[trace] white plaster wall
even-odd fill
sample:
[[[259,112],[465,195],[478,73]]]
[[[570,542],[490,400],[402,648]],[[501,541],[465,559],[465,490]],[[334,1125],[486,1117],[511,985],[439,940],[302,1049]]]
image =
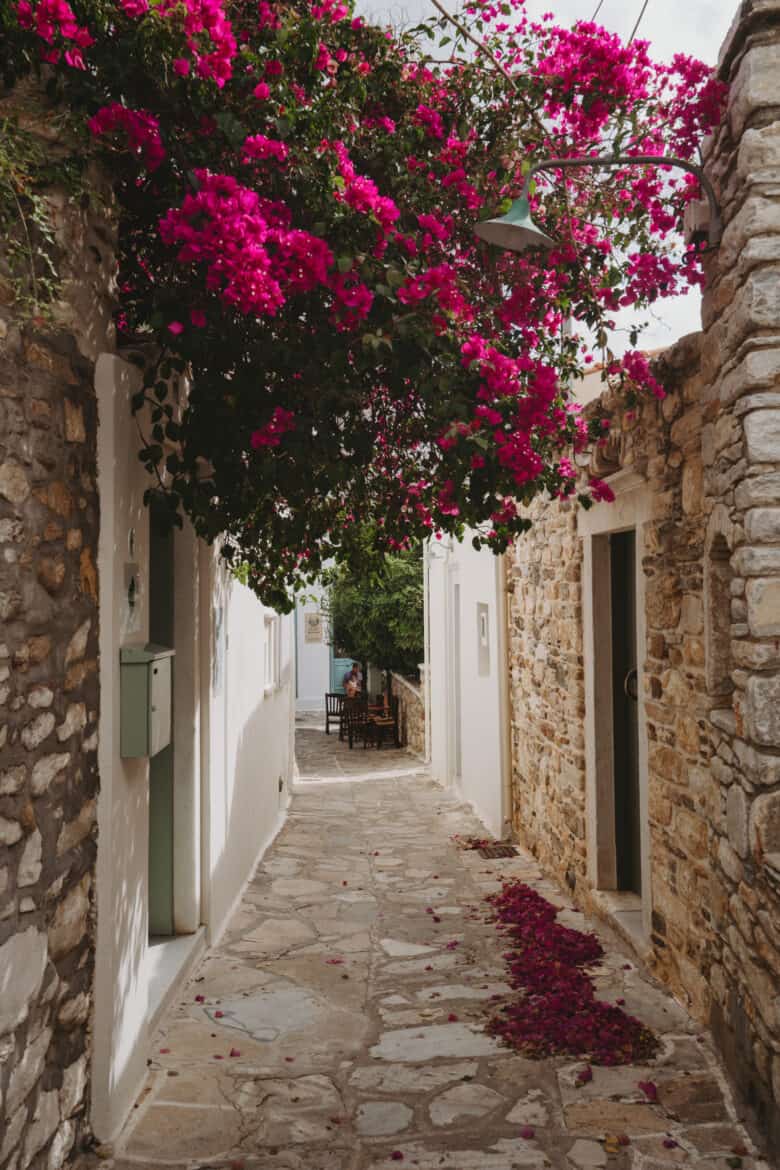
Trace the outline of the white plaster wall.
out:
[[[322,643],[306,643],[305,638],[305,613],[320,611],[323,592],[320,587],[313,587],[296,607],[295,622],[297,686],[296,707],[298,711],[324,711],[324,694],[330,690],[330,647],[327,640],[328,634],[326,622],[324,620],[324,637]]]
[[[474,551],[468,534],[463,542],[428,554],[429,587],[431,758],[434,777],[451,786],[473,807],[490,831],[500,838],[503,829],[502,788],[501,670],[506,668],[499,660],[496,559],[490,551]],[[456,775],[456,733],[453,664],[455,660],[453,591],[456,583],[460,586],[460,775]],[[478,628],[477,607],[480,602],[488,607],[489,674],[478,674]]]
[[[148,514],[142,502],[148,478],[137,458],[137,440],[129,406],[130,395],[137,386],[138,372],[113,355],[104,354],[98,359],[95,378],[99,417],[98,465],[101,517],[98,559],[100,598],[100,666],[101,712],[98,756],[100,775],[98,810],[97,893],[97,930],[92,1121],[96,1135],[110,1141],[122,1124],[146,1073],[146,1022],[149,996],[144,967],[148,929],[148,759],[122,760],[119,754],[120,705],[119,648],[124,643],[148,639]],[[140,590],[132,612],[127,604],[125,566],[129,561],[129,532],[135,530]]]
[[[205,911],[210,942],[219,937],[258,860],[280,828],[288,805],[293,760],[294,672],[292,616],[275,617],[280,632],[279,685],[270,691],[265,688],[265,638],[270,634],[264,618],[272,613],[260,604],[252,592],[227,575],[221,568],[212,564],[213,600],[210,625],[215,667],[211,672],[209,756],[207,791],[204,798],[206,812],[204,874]]]
[[[451,782],[448,754],[448,668],[450,648],[448,644],[447,631],[448,602],[447,595],[447,573],[448,553],[432,543],[425,555],[426,590],[425,596],[428,622],[428,708],[426,715],[429,732],[429,746],[432,776],[440,782],[448,786]]]
[[[251,592],[215,565],[215,553],[198,543],[188,525],[175,537],[176,607],[174,911],[176,931],[189,934],[205,923],[210,939],[217,938],[258,859],[281,825],[288,800],[293,758],[294,655],[292,618],[280,618],[279,686],[266,692],[264,650],[266,634],[265,611]],[[149,760],[121,760],[119,753],[120,715],[119,647],[148,641],[148,512],[142,501],[149,480],[137,457],[137,435],[129,404],[138,373],[116,356],[105,354],[98,359],[95,377],[99,416],[98,461],[101,520],[99,548],[101,724],[98,754],[101,783],[98,805],[97,930],[92,1126],[100,1141],[113,1141],[126,1119],[145,1077],[149,1040],[151,967],[148,961],[148,876]],[[139,589],[134,609],[126,603],[130,528],[134,531]]]

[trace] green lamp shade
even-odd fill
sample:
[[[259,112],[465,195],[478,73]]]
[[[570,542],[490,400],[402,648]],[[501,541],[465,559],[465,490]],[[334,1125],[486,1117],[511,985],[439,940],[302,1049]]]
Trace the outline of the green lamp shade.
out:
[[[535,225],[532,219],[527,198],[523,196],[514,201],[510,209],[504,216],[484,221],[475,226],[475,234],[487,242],[503,249],[518,252],[534,247],[548,249],[555,247],[555,242]]]

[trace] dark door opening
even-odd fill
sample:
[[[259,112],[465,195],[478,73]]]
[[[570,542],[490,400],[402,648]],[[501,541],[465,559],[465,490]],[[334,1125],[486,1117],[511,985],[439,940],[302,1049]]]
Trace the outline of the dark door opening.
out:
[[[610,539],[613,726],[615,820],[615,845],[617,888],[641,894],[641,866],[639,776],[636,601],[636,533],[632,530],[613,534]]]
[[[174,767],[173,746],[172,742],[150,759],[149,836],[149,933],[153,936],[173,936],[173,842],[174,820]],[[149,593],[150,613],[149,642],[170,647],[174,645],[174,531],[153,505],[150,510],[150,550]],[[175,675],[175,660],[171,668]]]

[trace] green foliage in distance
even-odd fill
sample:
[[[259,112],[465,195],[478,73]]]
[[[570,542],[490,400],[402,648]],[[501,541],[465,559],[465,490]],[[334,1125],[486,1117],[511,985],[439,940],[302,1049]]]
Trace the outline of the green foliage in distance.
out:
[[[419,546],[410,551],[387,557],[382,571],[356,577],[348,565],[341,566],[330,575],[330,591],[326,606],[329,617],[334,645],[353,659],[408,676],[414,675],[424,656],[423,573],[421,550]]]

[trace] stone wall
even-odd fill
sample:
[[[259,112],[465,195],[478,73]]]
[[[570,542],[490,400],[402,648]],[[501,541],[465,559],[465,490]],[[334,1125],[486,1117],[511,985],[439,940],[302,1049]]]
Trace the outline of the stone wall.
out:
[[[687,338],[657,362],[657,375],[668,391],[665,400],[628,412],[605,400],[616,420],[608,449],[598,452],[594,469],[603,476],[632,474],[649,501],[649,515],[642,521],[645,637],[643,710],[647,739],[647,827],[652,911],[644,946],[655,970],[698,1017],[709,1022],[730,1071],[773,1149],[780,1148],[780,629],[780,72],[780,3],[776,0],[746,0],[721,57],[721,73],[732,85],[728,117],[708,151],[708,168],[719,192],[725,225],[722,245],[709,264],[702,334]],[[550,869],[594,909],[606,905],[597,895],[599,864],[588,764],[605,746],[586,743],[586,642],[582,616],[592,596],[574,506],[550,503],[535,507],[535,527],[508,558],[513,712],[514,823],[517,834]]]
[[[425,717],[425,703],[422,689],[403,676],[393,673],[392,678],[393,693],[399,700],[399,712],[400,736],[402,745],[418,756],[424,757],[426,748]]]
[[[98,590],[96,560],[99,514],[96,480],[96,411],[92,370],[97,346],[105,341],[108,320],[107,281],[111,267],[112,245],[62,193],[52,192],[66,277],[62,303],[55,307],[55,323],[34,325],[15,311],[10,285],[0,281],[0,733],[0,1167],[4,1170],[58,1170],[82,1137],[88,1098],[94,943],[95,808],[98,783],[96,758],[99,699],[97,682]]]

